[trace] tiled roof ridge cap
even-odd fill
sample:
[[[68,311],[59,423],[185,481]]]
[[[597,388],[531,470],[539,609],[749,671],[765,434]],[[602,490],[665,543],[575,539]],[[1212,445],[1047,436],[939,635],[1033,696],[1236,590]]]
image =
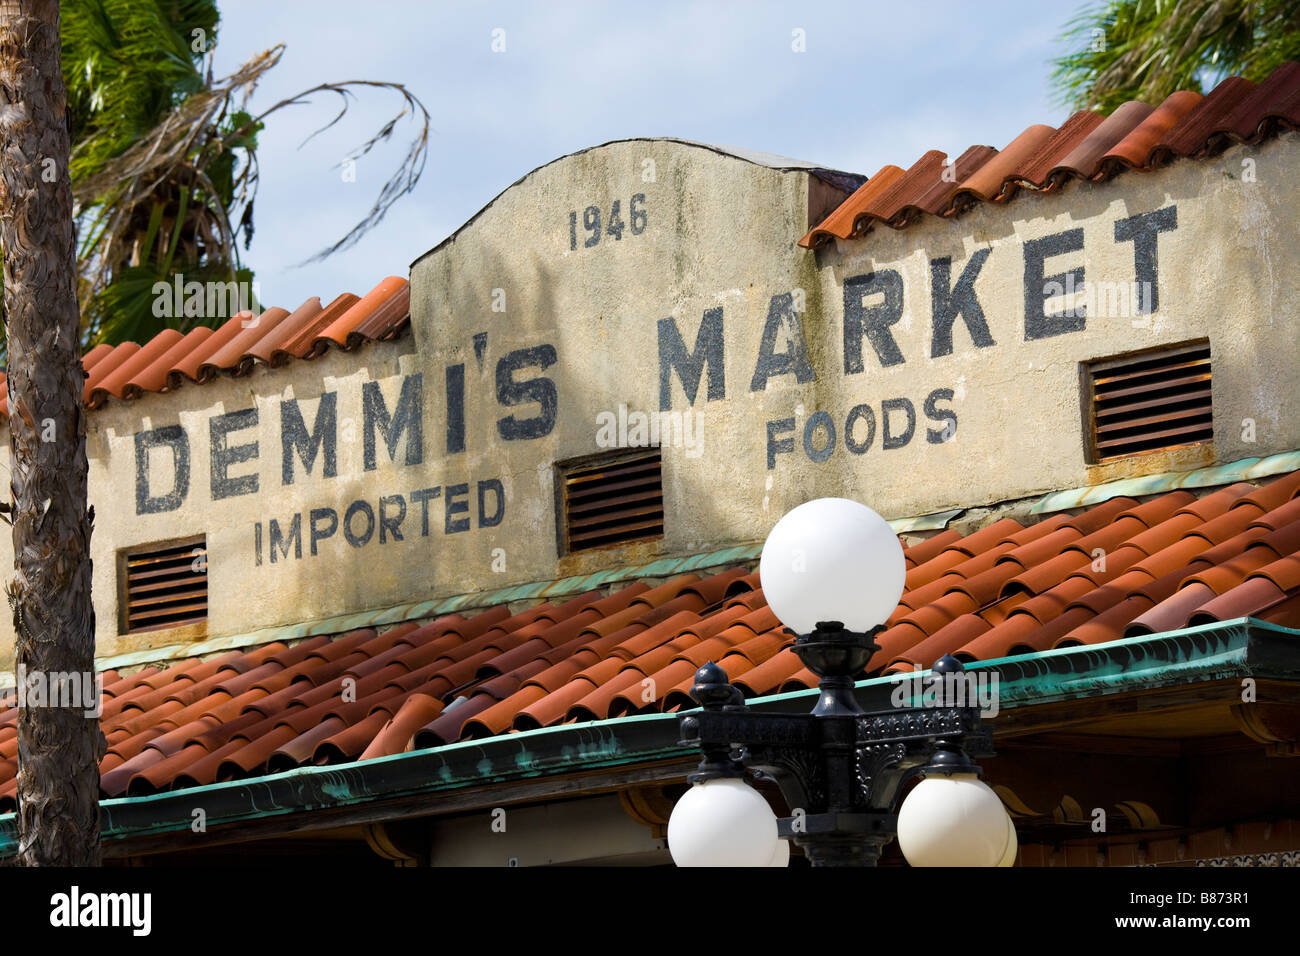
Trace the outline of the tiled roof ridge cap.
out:
[[[880,223],[899,230],[923,218],[955,219],[976,205],[1011,202],[1017,191],[1058,192],[1072,180],[1106,181],[1127,170],[1152,171],[1182,159],[1206,159],[1237,143],[1256,145],[1300,128],[1300,62],[1288,60],[1257,85],[1239,76],[1227,77],[1208,93],[1179,89],[1154,105],[1130,99],[1105,115],[1088,109],[1074,112],[1057,128],[1036,124],[1026,128],[1000,151],[992,150],[979,162],[965,165],[953,178],[934,181],[933,149],[905,170],[887,164],[798,241],[800,246],[814,249],[834,241],[860,238]],[[963,165],[961,160],[984,147],[972,147],[950,162],[954,169]],[[872,185],[884,175],[891,179],[883,189]],[[947,154],[942,154],[942,170],[949,166]]]
[[[409,279],[389,275],[361,297],[345,292],[322,310],[317,297],[311,297],[292,311],[272,305],[257,313],[242,309],[216,327],[198,326],[185,333],[166,327],[142,345],[132,341],[92,346],[82,357],[85,380],[83,399],[87,411],[97,410],[111,400],[133,402],[147,393],[169,394],[188,383],[198,386],[227,377],[245,377],[257,367],[273,370],[295,361],[311,361],[330,351],[351,351],[362,346],[404,338],[410,328]],[[6,375],[0,370],[0,420],[8,417]],[[332,320],[328,330],[314,327],[324,318]]]

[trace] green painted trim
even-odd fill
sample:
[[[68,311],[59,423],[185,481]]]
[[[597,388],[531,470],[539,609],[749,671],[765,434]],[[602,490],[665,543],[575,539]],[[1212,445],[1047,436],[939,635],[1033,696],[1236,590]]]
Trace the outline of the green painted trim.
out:
[[[1030,514],[1041,514],[1098,504],[1117,496],[1141,497],[1147,495],[1163,493],[1181,488],[1209,487],[1262,478],[1300,469],[1300,451],[1293,451],[1262,458],[1249,458],[1205,468],[1181,472],[1167,472],[1052,493],[1041,498],[1030,510]]]
[[[102,800],[104,840],[189,830],[194,807],[204,807],[209,828],[260,818],[487,785],[509,786],[511,781],[690,756],[691,750],[677,744],[677,715],[661,713],[545,728],[337,766],[301,768],[274,775],[140,797]],[[1104,644],[1069,648],[970,664],[968,670],[998,673],[1000,710],[1078,698],[1252,676],[1300,680],[1300,631],[1243,618],[1220,623]],[[888,709],[897,686],[929,675],[927,671],[867,679],[857,684],[857,696],[866,710]],[[807,712],[817,690],[803,690],[751,700],[749,705],[764,711]],[[16,849],[16,825],[13,813],[0,816],[0,857]]]
[[[938,513],[908,518],[893,519],[888,522],[894,532],[900,534],[917,531],[940,530],[946,527],[949,521],[962,513],[966,509],[958,508]]]

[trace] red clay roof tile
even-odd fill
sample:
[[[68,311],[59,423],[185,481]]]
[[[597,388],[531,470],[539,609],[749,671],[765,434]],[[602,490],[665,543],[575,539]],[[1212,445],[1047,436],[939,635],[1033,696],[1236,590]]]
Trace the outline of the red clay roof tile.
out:
[[[313,762],[338,762],[558,723],[688,707],[694,670],[707,659],[717,661],[747,696],[811,686],[812,677],[789,647],[793,640],[762,600],[757,574],[739,568],[707,577],[683,576],[654,587],[638,581],[604,597],[593,592],[512,614],[504,606],[467,618],[455,614],[433,621],[269,645],[117,677],[106,686],[102,725],[110,747],[100,769],[105,795],[140,794],[275,771]],[[868,668],[892,673],[926,668],[945,652],[970,661],[1104,641],[1248,615],[1300,626],[1300,472],[1251,491],[1239,484],[1197,498],[1183,490],[1139,504],[1117,498],[1075,516],[1059,515],[1027,527],[1004,521],[961,538],[949,532],[907,549],[925,559],[908,571],[912,581]],[[16,747],[16,707],[0,699],[0,807],[10,807]],[[351,701],[343,696],[345,676],[356,680]],[[1093,548],[1104,547],[1104,568]]]
[[[248,351],[266,335],[274,330],[289,314],[287,310],[274,306],[259,314],[240,312],[234,317],[239,319],[240,331],[220,348],[205,359],[199,368],[201,374],[206,370],[219,371],[226,370],[239,373],[248,371],[254,362]]]
[[[100,344],[87,351],[82,361],[87,376],[83,398],[88,408],[99,408],[109,399],[133,400],[148,392],[167,392],[187,381],[204,382],[213,380],[221,371],[245,375],[257,362],[276,367],[292,359],[313,358],[329,348],[354,349],[365,342],[398,338],[409,326],[409,283],[404,279],[389,276],[362,298],[345,292],[323,309],[315,296],[291,313],[274,306],[257,316],[249,312],[240,312],[215,329],[200,326],[185,334],[166,328],[142,347],[132,341],[115,346]],[[7,393],[0,395],[0,414],[7,414]]]
[[[344,347],[349,350],[368,340],[383,340],[396,337],[410,320],[410,284],[403,279],[402,285],[367,317],[360,321],[346,336]]]
[[[360,301],[360,297],[350,293],[342,293],[310,318],[298,324],[293,334],[279,342],[276,347],[276,353],[286,357],[299,358],[306,358],[312,350],[321,332],[332,324]]]
[[[283,343],[302,331],[304,327],[318,316],[322,309],[319,297],[312,296],[300,305],[261,337],[247,350],[247,355],[273,367],[278,367],[294,357],[283,349]]]
[[[165,329],[143,347],[131,354],[129,358],[114,369],[112,373],[100,379],[98,384],[91,390],[86,402],[88,406],[94,408],[102,404],[108,394],[119,398],[123,397],[123,390],[132,379],[145,370],[156,360],[165,354],[184,339],[181,333],[172,329]]]
[[[1173,93],[1147,115],[1142,122],[1111,148],[1106,155],[1104,165],[1111,165],[1112,171],[1117,171],[1121,165],[1130,168],[1144,169],[1149,167],[1157,144],[1201,102],[1203,96],[1196,91],[1186,90]]]
[[[1190,613],[1216,596],[1216,592],[1203,583],[1193,580],[1131,621],[1124,630],[1124,636],[1131,637],[1180,629],[1184,627]]]
[[[1208,601],[1189,615],[1187,627],[1256,615],[1290,596],[1268,577],[1251,577],[1236,587]]]
[[[1057,163],[1049,174],[1049,178],[1070,178],[1090,179],[1098,173],[1103,157],[1151,114],[1152,107],[1140,101],[1129,101],[1120,106],[1087,134],[1085,138]]]
[[[995,201],[1002,198],[1008,186],[1014,191],[1014,183],[1021,178],[1019,170],[1025,166],[1036,156],[1040,155],[1056,131],[1053,127],[1037,123],[1027,128],[1014,139],[1008,146],[971,174],[959,186],[954,197],[959,207],[964,207],[976,201]]]
[[[1085,111],[1074,114],[1058,129],[1041,125],[1028,127],[1000,152],[982,146],[971,147],[957,160],[955,174],[943,175],[945,155],[932,149],[905,172],[897,166],[885,166],[800,239],[799,244],[811,249],[830,241],[864,235],[877,219],[899,229],[926,215],[954,218],[980,202],[1008,202],[1021,185],[1053,191],[1070,179],[1100,180],[1130,169],[1150,170],[1180,157],[1201,157],[1214,154],[1229,142],[1257,142],[1279,130],[1300,127],[1300,63],[1282,64],[1258,86],[1239,77],[1226,78],[1207,97],[1193,91],[1175,92],[1154,108],[1137,100],[1122,104],[1108,117]]]
[[[946,529],[931,537],[909,546],[904,549],[904,557],[909,571],[913,568],[925,563],[940,554],[947,546],[960,539],[961,535],[954,529]]]
[[[135,343],[128,342],[116,346],[111,353],[107,354],[89,370],[84,390],[84,401],[90,407],[95,407],[90,400],[102,382],[140,350],[140,346]]]
[[[371,317],[381,305],[406,288],[408,280],[398,277],[390,276],[384,279],[364,296],[326,326],[322,327],[313,341],[309,354],[318,354],[333,345],[343,348],[347,347],[349,338],[356,328]]]

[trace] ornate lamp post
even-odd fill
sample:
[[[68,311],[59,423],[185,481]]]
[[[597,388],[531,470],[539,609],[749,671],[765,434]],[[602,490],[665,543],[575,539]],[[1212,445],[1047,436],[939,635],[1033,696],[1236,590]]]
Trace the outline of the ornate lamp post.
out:
[[[874,641],[903,593],[905,566],[901,546],[887,523],[868,507],[845,499],[818,499],[791,510],[772,530],[762,551],[760,574],[768,604],[779,619],[797,635],[794,651],[819,680],[820,697],[809,715],[752,712],[720,666],[710,663],[699,669],[691,694],[702,707],[680,716],[681,742],[698,746],[703,756],[689,791],[675,807],[668,826],[669,847],[678,865],[735,866],[785,866],[792,839],[816,866],[872,866],[895,834],[909,863],[924,866],[1010,866],[1018,850],[1013,824],[972,758],[992,755],[991,733],[981,726],[979,712],[955,686],[965,679],[963,664],[947,656],[933,667],[931,676],[943,685],[942,705],[864,713],[853,695],[854,682],[878,648]],[[774,778],[794,814],[778,821],[764,798],[744,781],[747,770]],[[897,809],[904,785],[917,775],[923,777]]]

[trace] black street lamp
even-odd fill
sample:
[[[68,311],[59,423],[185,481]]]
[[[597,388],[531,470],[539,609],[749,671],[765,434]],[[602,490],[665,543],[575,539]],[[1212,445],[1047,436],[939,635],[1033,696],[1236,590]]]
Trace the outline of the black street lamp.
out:
[[[901,596],[905,568],[899,543],[886,522],[864,505],[842,499],[820,499],[795,508],[776,525],[765,545],[759,573],[772,611],[798,636],[793,650],[819,681],[819,698],[811,714],[801,715],[751,712],[721,666],[710,662],[698,670],[691,694],[702,707],[680,716],[681,743],[699,746],[703,756],[690,789],[674,809],[668,829],[669,846],[678,865],[783,866],[788,859],[788,839],[801,847],[814,866],[874,866],[885,844],[895,837],[912,865],[1010,866],[1018,848],[1013,824],[972,758],[992,755],[991,733],[981,725],[979,707],[969,705],[964,665],[952,657],[942,658],[930,672],[936,705],[865,713],[854,698],[853,684],[878,648],[874,641]],[[764,798],[744,782],[748,770],[775,780],[793,814],[778,821]],[[843,620],[806,621],[819,605]],[[898,808],[904,785],[918,774],[923,777]]]

